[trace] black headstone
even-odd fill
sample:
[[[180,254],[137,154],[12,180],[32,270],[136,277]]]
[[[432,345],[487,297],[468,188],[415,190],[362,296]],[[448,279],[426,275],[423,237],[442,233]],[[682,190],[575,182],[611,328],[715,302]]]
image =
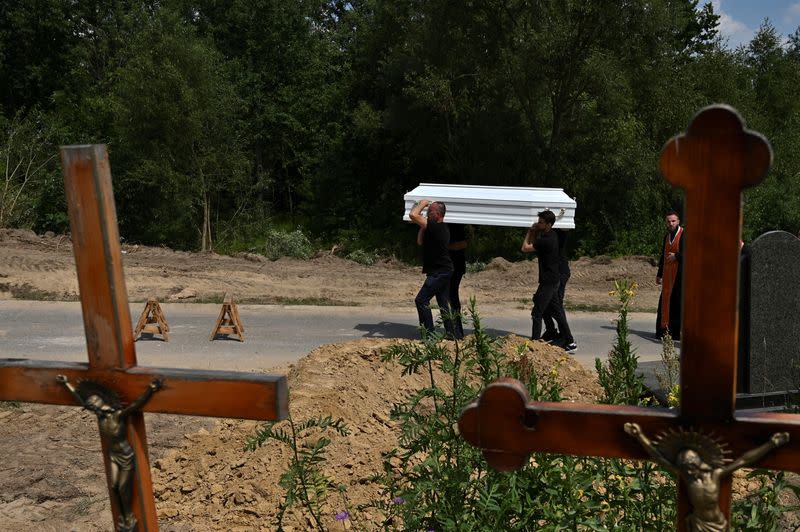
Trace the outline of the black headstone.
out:
[[[753,241],[750,247],[749,326],[749,352],[745,368],[741,368],[748,377],[748,392],[752,394],[766,394],[800,389],[800,239],[785,231],[772,231],[764,234]]]

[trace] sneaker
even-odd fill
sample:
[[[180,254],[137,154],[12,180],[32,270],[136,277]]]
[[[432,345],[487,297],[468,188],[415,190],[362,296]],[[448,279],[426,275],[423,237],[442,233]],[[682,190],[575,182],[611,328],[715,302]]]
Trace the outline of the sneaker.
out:
[[[554,330],[547,330],[541,335],[541,340],[545,341],[547,343],[551,343],[556,339],[559,337],[558,332]]]
[[[563,348],[567,353],[571,353],[576,351],[578,347],[577,343],[573,342],[569,344],[564,346]]]

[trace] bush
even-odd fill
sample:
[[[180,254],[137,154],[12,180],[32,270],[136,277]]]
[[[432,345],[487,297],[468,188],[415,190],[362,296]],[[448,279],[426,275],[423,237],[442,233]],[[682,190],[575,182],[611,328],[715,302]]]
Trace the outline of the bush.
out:
[[[619,312],[616,327],[616,340],[605,364],[597,357],[595,363],[599,382],[605,392],[603,402],[609,404],[616,404],[639,405],[645,389],[642,376],[637,374],[638,360],[635,349],[628,338],[628,307],[636,295],[637,283],[628,279],[614,281],[614,290],[609,293],[619,299]]]
[[[279,231],[271,230],[266,234],[265,252],[265,256],[272,260],[276,260],[281,257],[289,257],[301,259],[309,259],[313,254],[314,250],[310,241],[300,229],[288,233]]]
[[[356,250],[346,255],[346,259],[357,263],[363,265],[368,266],[372,266],[379,258],[378,252],[369,252],[362,249],[356,249]]]
[[[484,262],[478,261],[467,263],[466,268],[467,273],[477,273],[485,270],[487,265]]]

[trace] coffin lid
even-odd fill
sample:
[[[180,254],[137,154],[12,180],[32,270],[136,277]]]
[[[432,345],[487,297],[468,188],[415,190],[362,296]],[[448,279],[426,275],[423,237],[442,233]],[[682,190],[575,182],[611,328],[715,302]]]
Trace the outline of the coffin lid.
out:
[[[404,195],[405,207],[403,219],[410,222],[409,213],[415,202],[422,199],[434,201],[443,201],[447,208],[444,222],[478,225],[528,227],[537,220],[537,213],[543,210],[552,210],[556,215],[555,228],[570,229],[575,228],[574,216],[577,205],[575,199],[571,198],[560,188],[467,185],[423,183]]]

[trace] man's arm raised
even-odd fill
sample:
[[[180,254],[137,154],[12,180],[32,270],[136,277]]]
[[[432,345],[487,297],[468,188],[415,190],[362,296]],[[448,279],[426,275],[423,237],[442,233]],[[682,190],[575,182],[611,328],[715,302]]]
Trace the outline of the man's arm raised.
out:
[[[524,239],[521,247],[521,251],[525,253],[529,253],[535,251],[535,248],[533,244],[537,236],[534,226],[531,226],[527,231],[526,235]]]
[[[427,218],[422,215],[422,210],[430,204],[430,200],[423,199],[416,203],[412,208],[410,212],[409,216],[412,221],[419,226],[424,229],[427,227]]]

